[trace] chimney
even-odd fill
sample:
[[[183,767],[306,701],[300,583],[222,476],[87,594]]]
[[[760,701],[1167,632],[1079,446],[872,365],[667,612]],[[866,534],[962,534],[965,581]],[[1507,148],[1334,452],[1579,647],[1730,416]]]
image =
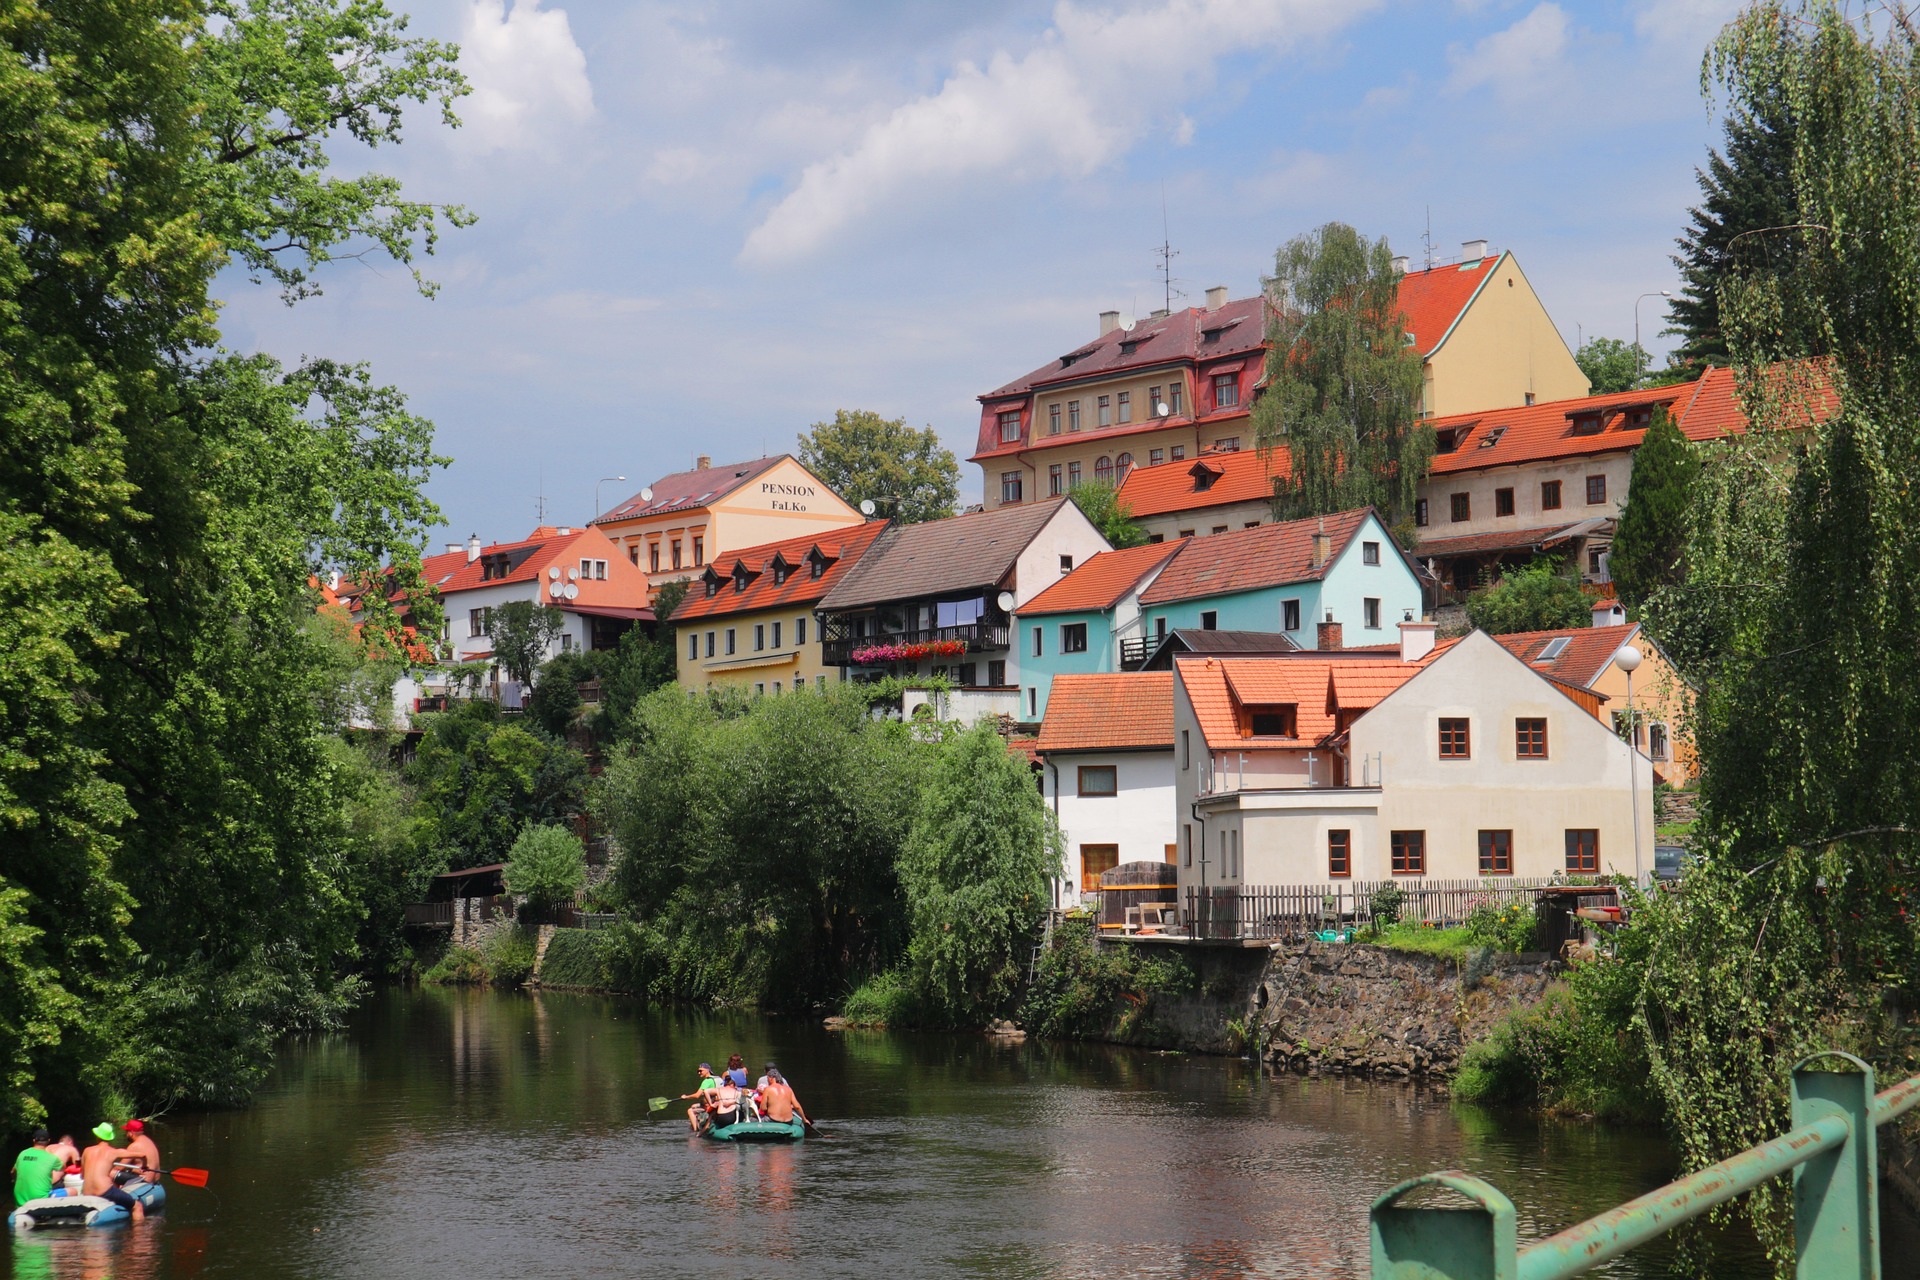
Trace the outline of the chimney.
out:
[[[1437,623],[1425,620],[1413,621],[1410,609],[1405,619],[1399,623],[1401,660],[1405,662],[1418,661],[1432,652],[1435,646]]]
[[[1206,311],[1216,311],[1223,307],[1228,301],[1228,286],[1221,285],[1208,288],[1205,293],[1206,305]]]
[[[699,455],[696,459],[696,470],[703,470],[710,469],[711,465],[711,457],[707,455]]]
[[[573,531],[571,527],[567,526],[562,526],[557,529],[558,536],[570,536]]]
[[[343,577],[342,573],[339,569],[335,569],[330,573],[329,584],[329,589],[337,591],[341,584]]]
[[[1331,556],[1331,540],[1324,527],[1324,517],[1322,517],[1312,539],[1312,555],[1311,568],[1318,569],[1325,565]]]
[[[1334,620],[1330,609],[1324,620],[1317,624],[1316,649],[1324,651],[1337,651],[1343,648],[1342,626]]]
[[[1463,262],[1476,262],[1488,256],[1488,241],[1484,239],[1462,241]]]
[[[1152,310],[1150,314],[1149,319],[1155,320],[1165,318],[1170,314],[1166,308]]]
[[[1119,328],[1119,318],[1120,314],[1118,310],[1107,310],[1099,313],[1099,336],[1104,336]]]
[[[1406,275],[1409,265],[1409,258],[1405,255],[1396,255],[1391,260],[1391,268],[1396,275]]]
[[[465,548],[464,543],[454,542],[444,544],[446,554],[453,554],[462,552]]]
[[[479,557],[481,552],[481,543],[476,533],[472,533],[466,544],[467,561],[471,563]]]

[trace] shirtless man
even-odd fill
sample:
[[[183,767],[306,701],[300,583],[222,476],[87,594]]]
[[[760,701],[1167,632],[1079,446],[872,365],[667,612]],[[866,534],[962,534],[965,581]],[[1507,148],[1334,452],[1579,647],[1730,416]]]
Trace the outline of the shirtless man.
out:
[[[779,1123],[790,1124],[797,1112],[803,1124],[811,1124],[793,1091],[778,1070],[770,1067],[768,1071],[768,1083],[761,1097],[761,1107],[767,1119]]]
[[[125,1150],[110,1145],[115,1132],[110,1124],[103,1122],[91,1131],[98,1141],[82,1152],[82,1195],[99,1197],[129,1210],[134,1221],[142,1221],[145,1215],[144,1207],[138,1199],[113,1183],[115,1161],[125,1155]]]
[[[140,1165],[142,1179],[150,1183],[160,1181],[161,1157],[156,1144],[146,1135],[144,1122],[137,1118],[127,1120],[124,1128],[128,1136],[123,1162]]]

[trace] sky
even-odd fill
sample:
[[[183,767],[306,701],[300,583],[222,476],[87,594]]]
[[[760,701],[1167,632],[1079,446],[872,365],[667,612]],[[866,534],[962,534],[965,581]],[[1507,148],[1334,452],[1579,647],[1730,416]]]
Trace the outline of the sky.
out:
[[[429,486],[448,523],[433,540],[523,537],[544,503],[548,524],[580,523],[703,453],[721,463],[795,450],[797,436],[843,407],[934,426],[962,461],[962,500],[978,500],[977,396],[1094,337],[1103,309],[1145,315],[1164,301],[1158,247],[1171,241],[1176,306],[1199,305],[1210,285],[1251,296],[1283,241],[1336,219],[1424,261],[1457,258],[1466,239],[1512,251],[1570,345],[1595,334],[1632,340],[1637,296],[1678,286],[1670,257],[1719,122],[1699,83],[1703,50],[1736,7],[1727,0],[1641,0],[1607,5],[1558,0],[1098,0],[877,3],[873,0],[620,0],[390,0],[420,35],[456,42],[472,88],[451,130],[428,108],[409,113],[403,146],[339,154],[341,166],[398,176],[414,198],[464,205],[478,222],[447,234],[424,268],[441,290],[422,299],[404,267],[367,257],[326,267],[323,296],[291,306],[235,270],[221,280],[229,348],[364,362],[437,426],[437,449],[455,460]],[[1641,341],[1663,353],[1661,298],[1640,302]]]

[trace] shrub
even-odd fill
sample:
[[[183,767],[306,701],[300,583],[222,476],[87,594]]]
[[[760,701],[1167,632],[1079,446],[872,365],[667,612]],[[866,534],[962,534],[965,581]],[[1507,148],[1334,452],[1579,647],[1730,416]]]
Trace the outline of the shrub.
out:
[[[1376,887],[1371,896],[1369,906],[1370,914],[1375,921],[1391,925],[1398,921],[1401,907],[1404,900],[1404,892],[1398,885],[1390,883]]]
[[[479,951],[465,947],[451,947],[423,974],[423,982],[451,985],[483,985],[489,980],[486,961]]]
[[[843,1003],[841,1015],[853,1024],[866,1027],[913,1026],[919,1021],[920,1011],[919,1002],[909,975],[903,969],[894,969],[873,976],[856,988]]]
[[[530,825],[524,828],[512,846],[502,877],[509,893],[526,896],[535,905],[547,905],[572,899],[586,882],[585,846],[572,832],[555,825]]]
[[[1050,1037],[1095,1038],[1126,1035],[1136,1029],[1142,1011],[1154,996],[1189,991],[1196,987],[1196,974],[1183,958],[1172,956],[1141,959],[1141,948],[1129,945],[1098,945],[1092,920],[1068,920],[1055,929],[1052,946],[1043,952],[1020,1011],[1022,1023],[1033,1033]]]
[[[1464,924],[1464,932],[1469,942],[1506,952],[1517,953],[1535,950],[1538,927],[1537,912],[1533,903],[1513,901],[1506,904],[1484,903],[1473,910]]]
[[[551,936],[540,970],[540,982],[545,986],[599,989],[606,985],[602,943],[604,931],[577,929],[556,929]]]
[[[522,986],[532,975],[536,951],[536,934],[516,926],[495,933],[486,943],[481,953],[488,980],[494,986]]]

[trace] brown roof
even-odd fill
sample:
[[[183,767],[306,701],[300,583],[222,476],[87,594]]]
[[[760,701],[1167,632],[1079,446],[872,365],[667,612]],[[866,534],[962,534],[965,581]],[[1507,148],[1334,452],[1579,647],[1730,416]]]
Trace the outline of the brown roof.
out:
[[[1371,507],[1361,509],[1217,534],[1201,540],[1169,565],[1141,597],[1145,605],[1216,596],[1286,584],[1319,580],[1373,513]],[[1323,528],[1331,540],[1331,552],[1324,563],[1313,564],[1314,536]]]
[[[1413,554],[1422,557],[1433,557],[1482,554],[1514,550],[1530,550],[1548,547],[1572,538],[1598,533],[1611,532],[1612,520],[1607,518],[1592,518],[1573,523],[1525,530],[1506,530],[1448,538],[1421,538]]]
[[[1285,633],[1230,630],[1179,629],[1171,630],[1151,651],[1142,669],[1169,670],[1175,654],[1268,655],[1299,651],[1299,645]],[[1397,657],[1398,645],[1392,647]]]
[[[1174,737],[1173,676],[1171,672],[1139,672],[1131,673],[1065,674],[1054,677],[1037,749],[1043,753],[1082,751],[1172,748]]]
[[[1185,548],[1189,541],[1184,539],[1171,543],[1150,544],[1096,554],[1026,603],[1019,611],[1023,616],[1111,608],[1147,576]]]
[[[609,523],[703,507],[731,492],[791,456],[784,454],[744,462],[699,468],[667,475],[653,482],[647,489],[651,496],[643,499],[638,493],[599,516],[593,523]]]
[[[670,620],[675,623],[771,609],[815,604],[849,573],[888,526],[885,521],[876,521],[743,549],[710,562],[703,574],[689,583],[687,595]],[[816,556],[825,565],[817,579],[810,570]],[[775,573],[776,559],[790,572]],[[735,589],[736,580],[745,579],[744,590]]]
[[[1620,648],[1632,640],[1640,629],[1637,623],[1610,626],[1560,629],[1498,635],[1493,638],[1538,673],[1559,682],[1585,689],[1602,673]],[[1541,656],[1553,640],[1567,640],[1554,658],[1543,661]]]
[[[916,524],[890,527],[817,606],[823,611],[847,610],[885,602],[946,595],[973,589],[989,590],[1003,583],[1019,555],[1068,500],[1062,497],[1034,503],[1014,505]]]

